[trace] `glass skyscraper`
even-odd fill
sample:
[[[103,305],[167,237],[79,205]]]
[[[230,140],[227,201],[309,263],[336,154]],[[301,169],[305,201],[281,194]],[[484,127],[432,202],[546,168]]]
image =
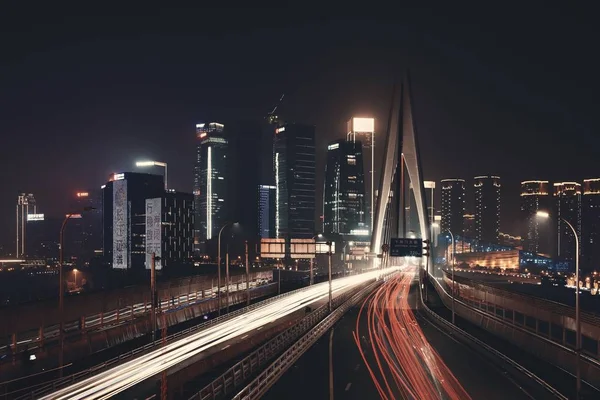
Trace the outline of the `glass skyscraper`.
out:
[[[228,198],[227,193],[227,167],[228,141],[225,135],[223,124],[215,122],[196,124],[197,154],[194,175],[195,230],[195,246],[197,251],[200,244],[215,237],[221,227],[225,222],[227,217]]]
[[[365,184],[363,165],[362,145],[361,141],[353,141],[337,140],[330,143],[328,147],[324,187],[324,230],[326,234],[334,233],[344,235],[369,235],[368,216],[366,207]]]
[[[273,146],[273,157],[275,173],[276,199],[276,237],[281,238],[312,238],[315,233],[315,177],[316,162],[315,145],[315,126],[293,123],[285,123],[276,128]]]
[[[276,197],[276,187],[269,185],[259,185],[258,190],[258,230],[259,230],[258,234],[260,238],[275,238],[275,225],[276,203],[275,201]]]

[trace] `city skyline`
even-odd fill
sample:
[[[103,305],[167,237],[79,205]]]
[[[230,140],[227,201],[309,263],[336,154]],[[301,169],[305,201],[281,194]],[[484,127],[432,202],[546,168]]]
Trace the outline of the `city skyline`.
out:
[[[596,130],[587,90],[575,96],[568,96],[576,85],[553,78],[567,66],[561,64],[547,70],[529,84],[524,83],[533,73],[523,61],[477,62],[467,68],[465,63],[479,53],[499,59],[475,39],[462,41],[461,31],[444,38],[431,22],[420,28],[403,21],[372,25],[361,41],[355,36],[343,39],[335,28],[344,23],[335,20],[327,27],[304,26],[304,16],[291,20],[288,27],[282,27],[280,22],[261,30],[242,23],[239,28],[225,27],[232,37],[215,38],[192,31],[194,37],[224,57],[202,74],[180,67],[190,39],[168,48],[180,36],[173,28],[156,51],[174,64],[160,64],[169,71],[176,67],[180,74],[158,74],[163,87],[153,94],[148,76],[134,74],[141,61],[135,57],[155,42],[151,36],[153,27],[135,19],[142,34],[134,37],[130,29],[117,24],[116,39],[104,32],[99,21],[91,21],[79,42],[70,37],[63,45],[52,41],[64,33],[50,29],[40,44],[24,34],[19,47],[8,46],[1,66],[4,78],[10,76],[0,97],[8,105],[1,110],[8,144],[3,150],[3,160],[20,172],[6,177],[0,201],[0,222],[10,228],[0,234],[0,243],[10,249],[14,240],[14,198],[18,192],[34,193],[43,213],[60,216],[69,208],[66,193],[100,185],[115,171],[136,171],[130,164],[142,158],[166,160],[171,168],[171,188],[190,193],[193,180],[194,140],[189,127],[211,116],[217,118],[262,118],[284,92],[283,108],[288,120],[316,124],[317,169],[324,170],[325,144],[344,135],[346,120],[355,115],[373,115],[377,132],[385,128],[390,83],[404,67],[412,67],[415,89],[415,112],[421,128],[425,180],[439,181],[447,175],[470,177],[474,172],[499,174],[503,179],[503,194],[506,204],[503,221],[518,219],[520,180],[531,179],[568,180],[594,178],[593,151],[598,138],[590,133]],[[307,60],[320,60],[310,68],[288,63],[285,72],[266,57],[246,72],[233,68],[235,57],[258,50],[272,39],[274,29],[282,34],[276,39],[298,51],[307,50]],[[341,61],[339,50],[324,58],[333,45],[322,37],[341,41],[347,49],[365,53],[352,66]],[[76,102],[66,97],[76,89],[70,84],[62,85],[64,75],[75,67],[83,72],[74,80],[90,87],[85,97],[75,96]],[[416,33],[419,38],[412,42],[389,36],[387,29],[396,25],[405,31]],[[37,144],[24,159],[7,150],[25,145],[24,137]],[[98,57],[106,58],[113,76],[98,70],[93,61]],[[63,63],[74,61],[69,54],[74,47],[85,55],[69,67]],[[322,179],[317,177],[317,210],[321,209]],[[494,89],[482,97],[473,82]],[[457,156],[470,162],[456,162],[450,171],[445,166]],[[234,56],[222,50],[236,40]],[[433,60],[442,61],[442,70],[430,70]],[[546,54],[537,52],[529,56],[542,63]],[[36,160],[46,168],[31,168],[29,159]],[[114,77],[111,90],[102,87],[105,80]],[[476,172],[469,169],[474,158],[481,165]],[[197,97],[199,88],[206,92],[207,102]],[[517,233],[516,227],[503,226],[500,230]],[[56,163],[54,154],[70,154]],[[393,57],[387,53],[396,46],[400,50]],[[33,50],[31,55],[23,59],[22,50]],[[382,50],[372,50],[373,43],[381,43]],[[565,164],[552,161],[564,156]],[[583,73],[570,79],[586,79]],[[422,55],[414,52],[424,44]],[[517,90],[509,94],[502,86]],[[256,74],[256,83],[247,83]],[[489,148],[497,149],[490,157]],[[291,58],[283,54],[281,61]]]

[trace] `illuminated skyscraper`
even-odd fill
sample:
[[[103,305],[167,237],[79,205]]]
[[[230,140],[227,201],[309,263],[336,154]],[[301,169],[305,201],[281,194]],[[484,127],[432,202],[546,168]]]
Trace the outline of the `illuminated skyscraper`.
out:
[[[564,223],[562,219],[568,221],[575,229],[579,237],[581,237],[581,184],[574,182],[562,182],[558,183],[554,183],[554,195],[556,207],[556,221],[554,221],[557,225],[557,239],[558,259],[564,261],[571,263],[575,261],[575,240],[572,230]]]
[[[583,267],[589,270],[600,270],[600,177],[593,179],[586,179],[583,181],[582,234],[582,263]]]
[[[476,176],[474,180],[475,208],[475,238],[482,243],[498,243],[499,236],[500,216],[500,177],[496,176]]]
[[[287,123],[279,126],[275,131],[273,154],[275,173],[276,199],[276,237],[281,238],[312,238],[315,233],[315,171],[316,165],[315,142],[315,126],[293,123]]]
[[[228,185],[226,173],[227,168],[228,142],[224,134],[224,124],[212,122],[207,124],[203,123],[196,124],[197,152],[194,179],[195,227],[195,245],[197,251],[201,243],[216,237],[219,230],[226,221],[228,202]]]
[[[450,230],[454,236],[464,236],[465,195],[465,181],[462,179],[445,179],[441,181],[441,218],[441,234]]]
[[[37,214],[37,208],[35,199],[33,194],[20,193],[18,196],[16,208],[16,251],[15,256],[20,257],[26,255],[26,233],[27,219],[29,214]]]
[[[374,118],[360,118],[354,117],[349,120],[347,124],[347,141],[359,141],[362,143],[364,164],[363,168],[365,179],[365,200],[365,209],[368,213],[369,217],[365,222],[370,231],[373,226],[374,200],[375,193],[374,184],[374,167],[375,163],[374,156]]]
[[[464,236],[471,239],[475,238],[476,234],[475,225],[475,215],[473,214],[466,214],[463,216],[464,226]]]
[[[369,234],[365,201],[365,188],[363,166],[362,143],[358,140],[352,142],[341,139],[329,143],[328,147],[324,186],[324,232],[345,235],[360,235],[364,236]]]
[[[543,223],[536,215],[538,211],[544,211],[549,212],[551,207],[548,187],[549,181],[530,180],[521,182],[521,227],[522,225],[521,235],[523,239],[523,244],[524,250],[535,253],[539,253],[550,254],[552,251],[547,238],[550,238],[550,230],[541,228],[540,224]]]

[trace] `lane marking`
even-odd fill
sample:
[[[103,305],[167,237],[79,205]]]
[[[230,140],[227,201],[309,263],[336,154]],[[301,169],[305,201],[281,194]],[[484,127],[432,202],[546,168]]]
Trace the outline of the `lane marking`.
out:
[[[350,381],[346,386],[345,391],[348,391],[350,388],[352,384]]]
[[[241,338],[242,339],[244,339],[248,337],[250,335],[246,335]]]
[[[357,371],[358,371],[359,367],[360,369],[360,364],[357,364],[354,370]]]
[[[228,348],[229,347],[231,346],[229,345],[228,345],[224,347],[220,350],[224,350]]]

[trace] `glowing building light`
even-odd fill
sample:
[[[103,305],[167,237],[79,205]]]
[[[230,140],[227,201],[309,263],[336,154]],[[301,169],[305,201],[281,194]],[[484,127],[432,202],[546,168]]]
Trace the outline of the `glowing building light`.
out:
[[[333,143],[335,144],[328,145],[328,150],[332,150],[340,148],[339,147],[339,143]]]
[[[209,146],[207,150],[207,212],[207,232],[206,236],[207,240],[212,239],[212,195],[213,197],[212,190],[212,151],[211,153],[212,148]]]
[[[279,237],[279,225],[280,219],[279,200],[280,196],[279,173],[279,153],[275,153],[275,168],[276,190],[276,214],[275,218],[276,230],[276,236]]]
[[[352,119],[352,127],[353,132],[358,132],[373,133],[374,131],[374,118],[360,118],[356,117]]]
[[[84,197],[88,197],[89,195],[89,193],[87,192],[79,192],[75,194],[77,195],[76,196],[80,198]]]

